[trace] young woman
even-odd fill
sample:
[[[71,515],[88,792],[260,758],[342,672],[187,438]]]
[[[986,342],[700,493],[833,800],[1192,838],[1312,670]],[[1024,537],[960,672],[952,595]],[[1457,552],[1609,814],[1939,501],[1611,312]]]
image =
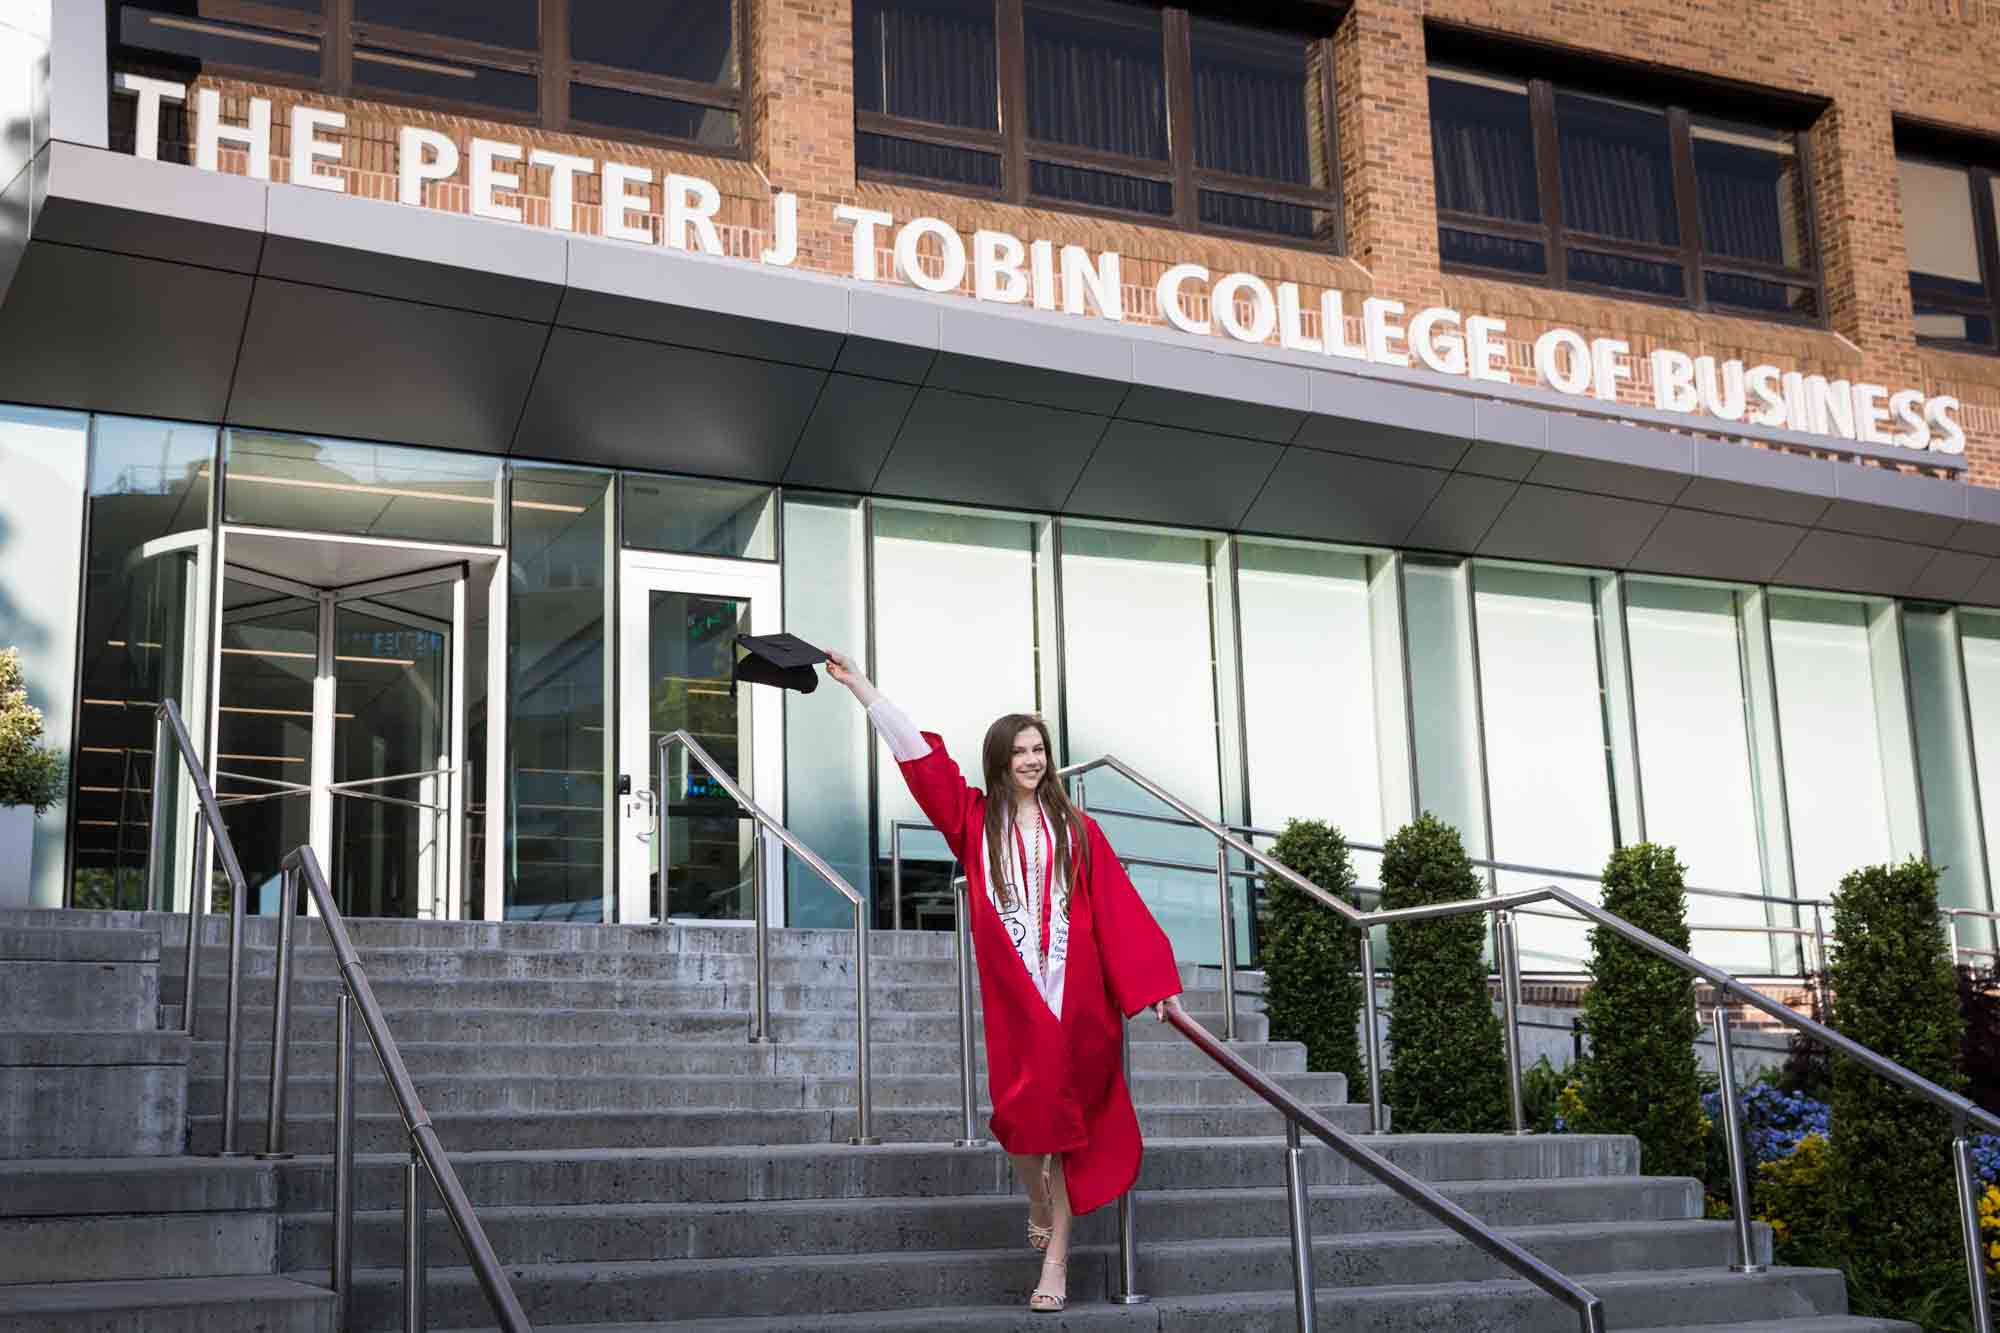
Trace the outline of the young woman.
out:
[[[1071,1220],[1121,1196],[1137,1178],[1142,1148],[1136,1114],[1122,1073],[1122,1021],[1150,1005],[1161,1020],[1178,1005],[1179,973],[1170,944],[1141,901],[1098,825],[1067,802],[1043,721],[1030,714],[1008,714],[991,724],[982,749],[984,792],[969,787],[936,734],[921,732],[843,656],[829,653],[828,675],[853,693],[894,755],[914,799],[966,870],[972,936],[981,987],[994,1132],[1030,1195],[1028,1242],[1046,1255],[1029,1308],[1052,1313],[1064,1309]]]

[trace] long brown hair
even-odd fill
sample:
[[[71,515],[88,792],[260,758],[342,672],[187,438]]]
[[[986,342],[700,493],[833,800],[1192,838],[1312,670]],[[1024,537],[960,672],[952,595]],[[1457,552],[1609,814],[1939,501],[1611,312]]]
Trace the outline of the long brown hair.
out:
[[[1056,863],[1064,868],[1070,892],[1074,892],[1080,862],[1072,862],[1072,848],[1079,850],[1081,862],[1087,862],[1089,841],[1082,816],[1069,801],[1057,773],[1057,763],[1051,738],[1043,719],[1033,714],[1013,713],[999,717],[988,729],[982,747],[983,774],[986,794],[985,837],[989,858],[998,855],[999,863],[988,863],[988,873],[1003,911],[1015,907],[1009,877],[1005,872],[1005,849],[1010,833],[1015,785],[1010,767],[1016,738],[1024,729],[1038,731],[1046,753],[1045,769],[1035,794],[1053,816]]]

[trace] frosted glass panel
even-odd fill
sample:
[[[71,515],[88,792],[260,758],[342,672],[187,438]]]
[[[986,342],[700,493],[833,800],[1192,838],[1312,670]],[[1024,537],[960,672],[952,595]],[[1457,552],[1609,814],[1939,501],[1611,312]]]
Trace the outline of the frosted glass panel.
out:
[[[1085,761],[1110,752],[1213,818],[1221,813],[1209,594],[1212,543],[1200,538],[1064,524],[1063,573],[1068,760]],[[1131,865],[1132,877],[1184,960],[1214,963],[1220,960],[1219,900],[1214,874]],[[1105,807],[1168,814],[1167,810],[1115,775],[1099,771],[1088,778],[1088,802],[1121,855],[1213,865],[1216,844],[1203,832],[1102,815]]]
[[[1474,578],[1490,807],[1496,860],[1578,872],[1591,879],[1554,881],[1594,902],[1599,894],[1595,880],[1614,845],[1592,577],[1480,564]],[[1584,928],[1532,915],[1521,920],[1522,967],[1531,971],[1579,971],[1587,958]],[[1502,873],[1498,881],[1502,891],[1541,886],[1550,876]]]
[[[1468,573],[1464,566],[1421,563],[1413,560],[1405,564],[1404,582],[1411,702],[1416,753],[1418,809],[1457,827],[1468,854],[1484,858],[1486,845],[1476,720],[1472,651],[1463,582]]]
[[[1939,871],[1939,900],[1942,905],[1986,908],[1988,895],[1965,703],[1956,657],[1956,634],[1950,612],[1906,606],[1903,615],[1911,710],[1915,721],[1929,858]]]
[[[1960,612],[1961,651],[1971,722],[1972,749],[1979,783],[1985,839],[1989,851],[2000,844],[2000,617]],[[1960,941],[1991,949],[2000,947],[1994,923],[1986,922],[1983,942],[1980,928],[1969,922],[1960,925]],[[1991,911],[2000,898],[1990,895],[1984,907]]]
[[[1770,597],[1770,625],[1797,897],[1828,900],[1848,872],[1892,859],[1892,844],[1869,646],[1866,603],[1775,594]]]
[[[1631,580],[1625,586],[1638,753],[1647,839],[1675,848],[1691,886],[1733,892],[1762,893],[1751,756],[1734,590]],[[1691,896],[1687,904],[1696,956],[1729,969],[1763,973],[1775,965],[1767,936],[1699,930],[1700,926],[1760,926],[1768,923],[1766,904]]]

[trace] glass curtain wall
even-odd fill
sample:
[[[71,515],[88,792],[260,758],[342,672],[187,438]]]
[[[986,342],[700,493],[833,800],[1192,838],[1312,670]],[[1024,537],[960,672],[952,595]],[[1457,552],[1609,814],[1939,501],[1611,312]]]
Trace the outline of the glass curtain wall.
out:
[[[1981,832],[1989,855],[2000,839],[2000,615],[1962,611],[1957,613],[1969,725],[1970,747],[1980,799]],[[2000,922],[1961,922],[1959,941],[1988,949],[2000,949]],[[1991,895],[1981,908],[2000,911],[2000,895]]]
[[[1939,871],[1939,901],[1944,905],[1988,910],[1989,896],[1986,847],[1981,825],[1980,794],[1974,779],[1972,745],[1968,711],[1969,695],[1960,665],[1957,616],[1947,608],[1907,606],[1903,609],[1904,639],[1911,710],[1914,719],[1929,858]],[[1988,923],[1968,920],[1959,926],[1962,942],[1985,948]]]

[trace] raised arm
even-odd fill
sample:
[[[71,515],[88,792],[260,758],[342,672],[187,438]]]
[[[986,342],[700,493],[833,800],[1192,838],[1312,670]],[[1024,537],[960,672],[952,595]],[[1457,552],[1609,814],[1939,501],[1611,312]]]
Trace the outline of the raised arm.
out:
[[[921,732],[905,713],[879,691],[845,655],[829,650],[827,676],[848,689],[866,711],[872,724],[896,759],[907,786],[928,821],[942,833],[953,856],[963,863],[968,832],[977,835],[979,793],[968,785],[937,734]]]

